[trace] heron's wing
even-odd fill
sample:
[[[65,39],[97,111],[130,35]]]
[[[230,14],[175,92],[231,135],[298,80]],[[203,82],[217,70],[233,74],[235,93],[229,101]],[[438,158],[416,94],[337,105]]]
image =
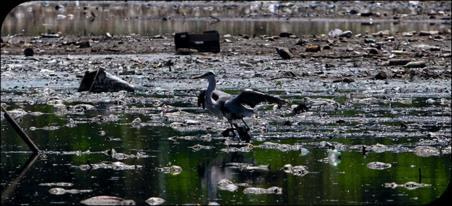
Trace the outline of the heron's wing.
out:
[[[216,101],[220,98],[225,98],[230,96],[231,95],[220,90],[214,90],[212,94],[212,99]],[[197,100],[198,107],[202,106],[204,110],[205,108],[205,102],[206,90],[201,90],[198,96],[198,102]]]
[[[280,105],[287,103],[286,101],[278,97],[273,96],[269,95],[259,92],[251,90],[243,90],[239,95],[235,97],[231,100],[240,104],[244,104],[249,106],[253,108],[262,102],[276,103]]]

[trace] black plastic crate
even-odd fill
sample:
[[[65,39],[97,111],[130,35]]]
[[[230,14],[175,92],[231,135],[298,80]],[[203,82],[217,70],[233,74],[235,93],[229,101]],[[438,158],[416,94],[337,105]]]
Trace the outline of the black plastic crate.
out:
[[[200,52],[208,52],[219,53],[220,51],[220,37],[218,32],[216,31],[206,31],[202,34],[190,34],[187,32],[176,33],[175,36],[175,41],[176,51],[180,48],[196,49]]]

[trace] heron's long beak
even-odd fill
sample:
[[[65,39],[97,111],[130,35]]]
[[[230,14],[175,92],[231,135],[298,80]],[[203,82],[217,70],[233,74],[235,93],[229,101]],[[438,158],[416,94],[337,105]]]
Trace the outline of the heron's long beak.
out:
[[[204,77],[204,75],[201,75],[197,76],[193,76],[192,79],[199,79]]]

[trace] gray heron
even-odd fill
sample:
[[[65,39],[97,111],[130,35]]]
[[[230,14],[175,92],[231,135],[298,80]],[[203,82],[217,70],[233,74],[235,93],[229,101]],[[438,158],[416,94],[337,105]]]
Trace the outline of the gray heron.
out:
[[[253,108],[257,105],[263,102],[276,103],[280,106],[288,102],[278,97],[276,97],[259,92],[248,89],[244,90],[238,95],[232,95],[216,89],[216,83],[215,74],[210,71],[202,75],[193,77],[193,79],[208,79],[208,86],[207,90],[203,90],[198,97],[198,106],[202,106],[210,112],[221,119],[225,117],[230,125],[232,130],[234,130],[234,125],[239,133],[239,135],[245,132],[232,122],[235,120],[241,120],[249,132],[249,128],[243,118],[252,116],[254,112]],[[245,107],[247,106],[252,108]]]

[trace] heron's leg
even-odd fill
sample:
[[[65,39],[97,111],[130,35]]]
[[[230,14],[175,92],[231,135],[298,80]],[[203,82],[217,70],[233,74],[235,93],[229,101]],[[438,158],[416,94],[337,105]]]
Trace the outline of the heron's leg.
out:
[[[238,129],[236,127],[235,129],[233,122],[232,124],[232,120],[228,119],[229,124],[230,124],[233,135],[234,136],[232,136],[235,140],[237,136],[235,132],[233,131]]]
[[[243,118],[241,118],[242,121],[246,127],[247,130],[250,130],[249,126],[247,125]]]

